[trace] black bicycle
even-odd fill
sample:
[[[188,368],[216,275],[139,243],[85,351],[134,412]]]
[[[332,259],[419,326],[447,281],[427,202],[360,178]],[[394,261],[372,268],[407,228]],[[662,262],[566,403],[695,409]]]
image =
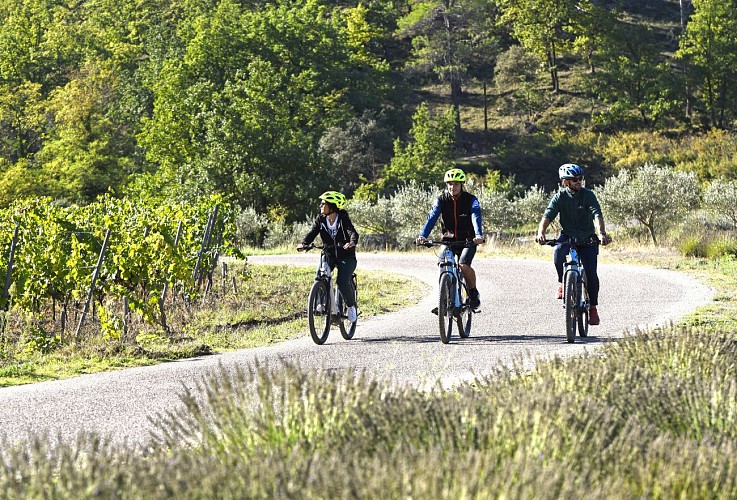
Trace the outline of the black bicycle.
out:
[[[307,308],[308,314],[308,322],[311,336],[314,342],[319,345],[323,344],[327,339],[330,331],[331,325],[335,324],[339,327],[342,337],[347,340],[353,339],[356,329],[357,321],[350,322],[347,315],[348,308],[339,289],[332,278],[332,269],[328,261],[328,252],[335,249],[335,246],[317,245],[311,244],[303,247],[300,251],[308,251],[314,248],[321,249],[320,260],[316,270],[315,279],[310,291]],[[354,272],[350,280],[353,290],[358,310],[358,291],[356,274]],[[361,314],[357,311],[357,316]]]
[[[456,323],[460,338],[469,338],[474,310],[471,306],[467,285],[460,267],[459,257],[452,250],[477,246],[472,239],[462,241],[438,241],[428,240],[421,244],[426,247],[441,246],[441,251],[438,257],[439,275],[439,292],[437,312],[441,342],[447,345],[450,341],[454,322]]]
[[[570,244],[564,265],[563,284],[563,306],[565,310],[566,324],[566,338],[569,343],[574,343],[577,330],[580,337],[588,337],[590,303],[588,293],[586,275],[583,264],[579,257],[578,246],[589,246],[597,242],[580,242],[572,238],[568,241],[546,240],[540,244],[555,246],[559,244]]]

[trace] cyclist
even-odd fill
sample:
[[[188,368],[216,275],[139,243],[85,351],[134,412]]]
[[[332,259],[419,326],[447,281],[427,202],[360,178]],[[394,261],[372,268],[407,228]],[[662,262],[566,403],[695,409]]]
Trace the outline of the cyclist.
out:
[[[563,188],[553,196],[540,221],[536,237],[538,243],[544,243],[546,230],[551,222],[560,214],[561,231],[554,252],[554,262],[558,277],[557,299],[562,299],[563,293],[562,283],[564,262],[569,250],[568,242],[571,237],[585,244],[578,247],[580,258],[585,270],[590,304],[589,325],[599,325],[600,321],[597,309],[600,284],[597,271],[599,244],[608,245],[612,240],[606,232],[601,207],[594,192],[583,187],[584,173],[583,168],[570,162],[559,166],[559,178]]]
[[[429,236],[438,219],[441,219],[442,240],[453,241],[464,241],[468,239],[473,239],[474,243],[479,244],[483,242],[481,211],[478,199],[473,195],[463,189],[466,178],[466,174],[460,169],[454,168],[447,171],[444,176],[446,191],[436,199],[429,213],[428,218],[416,241],[417,246],[423,244]],[[453,250],[460,256],[460,266],[465,280],[469,288],[470,306],[477,310],[480,306],[480,296],[476,286],[476,274],[471,266],[477,247],[473,247]]]
[[[332,269],[337,266],[338,273],[336,282],[348,308],[347,313],[348,320],[352,323],[356,321],[357,317],[355,296],[351,284],[351,278],[357,266],[356,251],[355,249],[359,236],[347,212],[344,208],[347,202],[346,198],[342,193],[335,191],[328,191],[320,195],[320,212],[315,219],[313,226],[297,247],[298,250],[310,244],[319,234],[324,245],[334,247],[329,255],[328,262]]]

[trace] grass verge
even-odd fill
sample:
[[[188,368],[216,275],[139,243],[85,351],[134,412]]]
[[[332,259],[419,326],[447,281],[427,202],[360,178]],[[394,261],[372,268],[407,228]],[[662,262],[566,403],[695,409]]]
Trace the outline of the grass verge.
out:
[[[246,348],[260,347],[308,334],[306,318],[306,301],[314,276],[314,268],[231,263],[231,276],[237,276],[236,286],[223,286],[208,295],[202,303],[188,309],[182,308],[170,318],[170,323],[182,325],[167,333],[156,331],[140,331],[133,342],[98,334],[88,336],[81,342],[58,343],[44,349],[39,345],[42,340],[48,346],[48,337],[34,338],[22,334],[13,345],[5,344],[5,359],[0,362],[0,387],[67,378],[81,374],[155,364],[160,362]],[[359,269],[357,273],[359,286],[359,307],[363,318],[396,310],[415,303],[427,292],[427,285],[404,277],[375,272],[364,272]]]

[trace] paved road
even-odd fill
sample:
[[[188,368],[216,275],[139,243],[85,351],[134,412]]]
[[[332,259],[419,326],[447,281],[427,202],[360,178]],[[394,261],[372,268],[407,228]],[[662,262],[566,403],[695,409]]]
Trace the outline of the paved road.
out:
[[[362,320],[353,340],[345,342],[335,328],[324,346],[314,345],[306,331],[304,337],[267,348],[252,349],[147,367],[77,377],[73,379],[0,389],[0,430],[11,441],[25,440],[32,431],[48,434],[67,440],[84,430],[110,435],[116,443],[145,444],[152,426],[150,418],[180,406],[179,396],[185,386],[194,389],[197,381],[221,366],[226,370],[250,365],[255,360],[272,361],[285,357],[307,367],[343,368],[368,371],[377,377],[391,379],[394,383],[424,385],[438,380],[448,384],[482,375],[503,364],[521,361],[528,364],[541,357],[574,355],[615,339],[640,326],[665,324],[710,301],[714,295],[711,290],[680,273],[624,265],[601,265],[600,326],[591,327],[589,339],[573,344],[565,343],[563,312],[559,301],[553,297],[556,285],[551,261],[477,258],[473,264],[478,273],[483,311],[475,316],[471,338],[460,340],[456,336],[449,345],[440,344],[436,317],[430,313],[437,293],[433,290],[419,304],[402,311]],[[361,269],[386,269],[418,278],[434,286],[437,280],[434,254],[358,254]],[[315,266],[318,255],[311,253],[289,256],[262,256],[250,258],[252,262],[268,262]]]

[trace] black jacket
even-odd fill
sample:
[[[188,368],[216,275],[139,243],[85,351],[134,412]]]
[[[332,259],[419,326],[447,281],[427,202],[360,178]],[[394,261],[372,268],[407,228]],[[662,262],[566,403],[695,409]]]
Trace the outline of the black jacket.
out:
[[[473,195],[463,190],[458,199],[454,199],[449,193],[445,192],[437,199],[435,210],[439,207],[442,233],[443,237],[459,240],[471,239],[475,237],[476,233],[473,226],[472,218],[474,203],[477,203],[477,198]]]
[[[324,245],[335,245],[337,248],[331,253],[339,259],[347,257],[355,257],[356,253],[355,246],[345,250],[342,246],[349,241],[357,244],[359,236],[348,214],[345,210],[339,210],[337,217],[337,231],[334,239],[327,226],[326,216],[321,214],[317,216],[310,231],[307,234],[302,241],[303,245],[307,245],[313,242],[317,235],[319,234]]]

